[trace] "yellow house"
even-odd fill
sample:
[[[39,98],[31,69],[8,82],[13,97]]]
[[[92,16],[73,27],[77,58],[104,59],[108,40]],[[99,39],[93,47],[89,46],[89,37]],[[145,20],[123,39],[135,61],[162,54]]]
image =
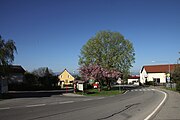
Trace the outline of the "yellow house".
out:
[[[73,85],[73,82],[75,78],[65,69],[63,72],[62,71],[58,77],[59,81],[58,84],[60,87],[60,84],[62,88],[64,85]]]

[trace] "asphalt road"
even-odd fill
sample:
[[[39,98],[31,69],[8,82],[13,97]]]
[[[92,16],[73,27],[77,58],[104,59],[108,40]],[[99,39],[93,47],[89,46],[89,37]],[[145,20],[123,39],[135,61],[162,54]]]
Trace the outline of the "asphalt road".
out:
[[[85,96],[73,97],[56,95],[49,97],[22,98],[12,99],[0,101],[0,119],[3,120],[142,120],[146,118],[159,104],[163,100],[164,96],[162,93],[150,88],[144,88],[140,89],[135,89],[128,92],[126,94],[109,97],[83,97]]]

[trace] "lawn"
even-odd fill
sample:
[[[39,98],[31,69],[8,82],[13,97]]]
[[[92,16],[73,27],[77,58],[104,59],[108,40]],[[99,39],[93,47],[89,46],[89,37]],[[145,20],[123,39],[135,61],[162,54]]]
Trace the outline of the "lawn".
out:
[[[163,87],[165,89],[177,92],[179,92],[175,89],[177,88],[173,88]]]
[[[76,94],[82,94],[86,96],[111,96],[121,94],[125,92],[124,90],[112,90],[114,89],[110,90],[106,90],[104,89],[100,92],[99,93],[98,89],[90,89],[85,92],[86,93],[79,92]]]

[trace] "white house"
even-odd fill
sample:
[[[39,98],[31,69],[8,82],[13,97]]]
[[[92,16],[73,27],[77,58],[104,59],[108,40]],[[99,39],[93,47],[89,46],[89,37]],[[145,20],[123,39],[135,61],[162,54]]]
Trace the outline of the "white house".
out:
[[[170,81],[170,74],[173,70],[175,66],[175,64],[169,64],[165,65],[151,65],[143,66],[140,72],[140,82],[143,84],[148,83],[146,82],[152,81],[156,83],[157,84],[162,84],[166,83]]]
[[[139,81],[140,77],[139,75],[132,75],[130,76],[129,76],[128,80],[128,84],[130,84],[139,85]]]

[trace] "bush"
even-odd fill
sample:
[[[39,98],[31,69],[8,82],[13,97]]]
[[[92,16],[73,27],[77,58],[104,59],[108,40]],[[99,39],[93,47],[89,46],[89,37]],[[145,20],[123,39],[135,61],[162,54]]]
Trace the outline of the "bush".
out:
[[[147,84],[145,85],[154,85],[154,81],[149,81],[145,83]]]
[[[178,81],[176,85],[176,90],[180,92],[180,81]]]

